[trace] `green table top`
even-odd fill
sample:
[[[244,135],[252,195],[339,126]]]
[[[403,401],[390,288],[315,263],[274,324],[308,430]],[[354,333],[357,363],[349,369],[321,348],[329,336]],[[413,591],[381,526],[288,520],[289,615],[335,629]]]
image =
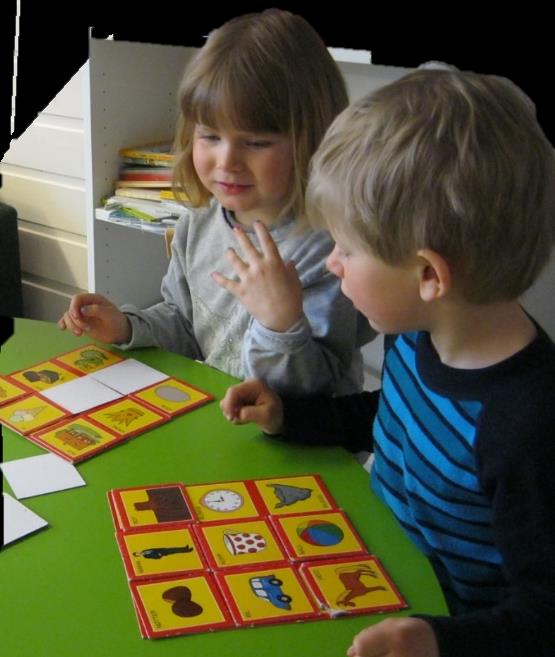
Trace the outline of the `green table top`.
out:
[[[376,615],[218,631],[157,640],[141,639],[106,499],[108,489],[173,482],[194,483],[311,473],[319,473],[340,507],[345,510],[371,552],[379,557],[411,607],[397,615],[416,613],[447,614],[443,595],[427,561],[407,539],[392,516],[369,489],[368,473],[343,449],[294,446],[265,438],[254,426],[234,427],[224,420],[216,400],[84,462],[76,466],[88,485],[83,487],[26,499],[22,503],[49,522],[49,527],[6,547],[0,555],[0,635],[3,655],[11,657],[71,657],[80,654],[95,657],[189,656],[214,655],[220,656],[343,655],[355,633],[386,616]],[[76,338],[49,323],[17,319],[14,334],[0,350],[0,373],[7,374],[91,342],[87,337]],[[125,353],[170,375],[174,375],[214,394],[219,401],[234,379],[198,362],[150,347]],[[39,447],[3,426],[3,461],[44,453]],[[4,479],[4,491],[12,492]]]

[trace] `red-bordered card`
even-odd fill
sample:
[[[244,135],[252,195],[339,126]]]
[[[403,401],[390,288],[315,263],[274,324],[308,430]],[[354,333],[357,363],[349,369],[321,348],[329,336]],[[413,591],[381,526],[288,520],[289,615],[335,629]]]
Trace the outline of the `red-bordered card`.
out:
[[[60,363],[64,366],[81,374],[88,374],[114,364],[123,360],[123,357],[96,344],[87,344],[75,349],[61,354],[53,358],[53,360]]]
[[[216,571],[214,575],[237,625],[249,626],[263,624],[282,623],[317,618],[320,614],[315,602],[303,579],[292,566],[285,566],[261,569],[245,569],[238,571]]]
[[[64,364],[56,362],[54,359],[51,359],[14,372],[8,375],[9,379],[22,384],[36,392],[40,392],[82,376],[82,374],[65,366]]]
[[[344,615],[389,612],[407,608],[409,606],[376,556],[367,556],[363,558],[335,559],[301,563],[299,569],[319,603],[322,610],[332,618]]]
[[[135,398],[155,409],[173,417],[188,412],[205,404],[213,400],[214,396],[186,382],[170,376],[170,378],[130,394],[130,397]]]
[[[114,434],[127,438],[131,438],[168,421],[170,417],[155,410],[130,397],[124,398],[97,408],[84,414],[82,417],[86,417]]]
[[[45,429],[33,433],[28,437],[34,442],[72,463],[78,463],[125,441],[126,438],[112,433],[91,419],[84,416],[78,416],[49,426]]]
[[[220,521],[199,524],[195,529],[203,547],[204,552],[211,568],[215,570],[245,567],[285,565],[287,561],[285,552],[271,525],[267,519],[263,518],[227,521]]]
[[[7,404],[31,393],[32,389],[26,387],[22,384],[18,383],[14,380],[11,380],[7,377],[0,375],[0,407]]]
[[[194,573],[186,576],[140,582],[130,581],[131,594],[140,620],[141,633],[144,638],[159,638],[234,627],[234,623],[211,574],[207,573]]]
[[[108,498],[116,527],[121,530],[156,528],[173,525],[177,523],[192,522],[194,517],[191,511],[192,507],[183,484],[176,483],[119,489],[114,489],[108,492]]]
[[[342,510],[317,513],[269,517],[285,548],[288,557],[293,561],[307,560],[365,554],[369,553],[362,540]]]
[[[138,531],[124,532],[116,532],[116,538],[129,580],[138,580],[162,578],[207,570],[207,564],[202,549],[190,523],[184,525]]]
[[[27,437],[30,433],[40,429],[68,417],[68,412],[62,408],[38,394],[33,393],[0,407],[0,423],[4,424],[18,433]]]
[[[337,505],[319,475],[308,474],[301,475],[265,478],[252,480],[252,484],[256,489],[265,507],[265,513],[273,515],[279,515],[316,512],[338,509]]]
[[[237,481],[227,481],[185,486],[194,508],[196,516],[201,522],[245,518],[254,518],[264,514],[264,509],[254,489],[250,488],[248,479]]]

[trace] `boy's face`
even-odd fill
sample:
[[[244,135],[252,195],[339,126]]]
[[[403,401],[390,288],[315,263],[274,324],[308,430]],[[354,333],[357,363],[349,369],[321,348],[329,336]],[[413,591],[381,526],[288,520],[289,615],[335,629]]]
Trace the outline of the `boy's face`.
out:
[[[327,260],[327,268],[341,279],[341,289],[359,311],[367,317],[371,326],[377,331],[383,333],[399,333],[422,328],[421,317],[424,309],[419,290],[419,281],[416,265],[391,266],[369,252],[355,245],[353,240],[346,240],[334,235],[336,245]]]

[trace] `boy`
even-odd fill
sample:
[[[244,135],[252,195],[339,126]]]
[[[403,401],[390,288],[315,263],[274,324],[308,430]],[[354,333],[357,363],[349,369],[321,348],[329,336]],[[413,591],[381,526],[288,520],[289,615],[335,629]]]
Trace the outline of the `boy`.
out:
[[[230,389],[220,405],[231,422],[255,422],[268,434],[281,434],[285,440],[342,445],[353,451],[372,445],[375,458],[371,479],[372,488],[394,513],[408,535],[429,558],[443,588],[452,616],[391,618],[359,632],[347,652],[348,656],[429,657],[553,656],[555,646],[555,456],[555,345],[518,303],[518,298],[534,281],[549,257],[555,237],[554,153],[537,122],[531,102],[508,80],[455,71],[421,70],[380,89],[347,108],[331,125],[314,159],[308,197],[319,224],[329,228],[336,242],[327,267],[342,280],[342,289],[375,329],[387,335],[381,392],[341,397],[283,401],[260,381],[251,380]]]

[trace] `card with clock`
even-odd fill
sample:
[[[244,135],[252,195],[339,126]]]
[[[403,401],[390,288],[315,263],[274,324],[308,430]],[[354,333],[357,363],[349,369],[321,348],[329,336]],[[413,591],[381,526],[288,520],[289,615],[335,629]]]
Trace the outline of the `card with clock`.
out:
[[[263,514],[263,509],[249,484],[249,480],[243,481],[233,481],[185,486],[194,508],[197,519],[202,522],[226,519],[252,518]]]
[[[152,638],[218,629],[334,618],[342,615],[391,611],[406,608],[406,603],[377,557],[371,554],[344,511],[339,508],[320,476],[315,473],[277,477],[190,484],[177,483],[110,490],[108,498],[116,530],[116,539],[124,564],[143,637]]]

